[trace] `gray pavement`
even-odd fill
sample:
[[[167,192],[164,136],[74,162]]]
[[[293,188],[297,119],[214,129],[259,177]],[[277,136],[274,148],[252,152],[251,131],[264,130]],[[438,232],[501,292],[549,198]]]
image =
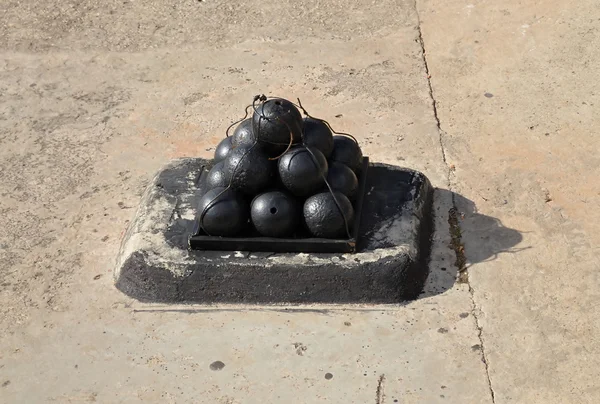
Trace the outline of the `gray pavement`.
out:
[[[598,202],[598,85],[600,11],[592,0],[574,2],[509,0],[501,3],[438,0],[359,2],[290,1],[229,3],[211,0],[180,3],[127,1],[33,2],[3,1],[0,10],[0,228],[0,403],[76,402],[269,403],[596,403],[600,400],[598,336]],[[112,275],[121,237],[154,170],[173,157],[209,156],[227,126],[257,92],[301,99],[312,114],[328,118],[336,128],[355,134],[372,160],[421,169],[439,189],[436,193],[436,226],[430,276],[422,298],[404,305],[218,306],[145,304],[130,299],[114,288]]]

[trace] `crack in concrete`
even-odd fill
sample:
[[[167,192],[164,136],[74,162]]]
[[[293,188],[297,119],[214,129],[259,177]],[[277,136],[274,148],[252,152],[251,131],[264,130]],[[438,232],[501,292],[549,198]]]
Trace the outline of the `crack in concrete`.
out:
[[[434,95],[433,87],[431,81],[431,76],[426,55],[426,49],[422,33],[420,16],[418,11],[417,0],[415,0],[414,7],[417,19],[417,24],[418,36],[417,41],[421,48],[422,61],[425,69],[428,87],[428,90],[432,105],[433,112],[439,136],[439,140],[443,162],[448,166],[443,138],[443,132],[438,114],[437,106],[437,102]],[[450,168],[448,167],[447,183],[450,189]]]
[[[477,305],[475,301],[474,295],[474,291],[470,283],[468,282],[470,296],[472,308],[471,313],[475,320],[475,324],[477,329],[477,334],[479,341],[481,359],[484,364],[485,368],[487,382],[491,397],[492,404],[495,404],[495,393],[491,381],[489,370],[489,364],[485,350],[482,333],[483,332],[482,327],[480,324]]]
[[[464,246],[462,242],[462,232],[458,218],[459,218],[455,195],[452,191],[451,177],[452,173],[452,167],[448,164],[444,142],[444,135],[438,113],[437,105],[437,101],[434,94],[424,40],[421,27],[421,21],[418,9],[417,0],[414,0],[414,9],[416,14],[418,35],[417,41],[420,45],[422,54],[422,61],[425,69],[430,99],[431,99],[433,112],[439,136],[439,142],[443,161],[447,168],[447,187],[452,193],[452,207],[449,212],[449,217],[448,221],[451,240],[451,248],[455,251],[456,257],[455,265],[457,268],[458,277],[456,281],[468,284],[472,310],[472,314],[475,320],[480,347],[481,359],[484,364],[487,381],[492,403],[495,404],[495,393],[492,386],[489,370],[489,364],[485,350],[482,334],[483,330],[478,317],[477,310],[478,310],[474,295],[474,290],[469,280],[466,264],[466,259],[464,251]]]
[[[376,392],[376,404],[383,404],[385,399],[384,389],[385,375],[386,374],[381,374],[379,377]]]

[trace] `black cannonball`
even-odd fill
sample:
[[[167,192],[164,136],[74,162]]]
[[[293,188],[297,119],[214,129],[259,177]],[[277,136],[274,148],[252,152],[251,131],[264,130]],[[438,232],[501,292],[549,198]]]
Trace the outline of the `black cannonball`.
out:
[[[252,201],[251,208],[251,219],[257,231],[262,235],[268,237],[287,237],[293,235],[298,225],[300,216],[300,206],[294,197],[280,191],[270,191],[259,195]]]
[[[252,126],[252,120],[253,119],[249,118],[242,121],[236,128],[233,133],[232,137],[232,143],[234,147],[238,147],[244,145],[250,145],[254,144],[256,140],[253,133]]]
[[[332,161],[336,161],[345,164],[355,172],[359,171],[361,167],[363,154],[357,143],[351,138],[344,136],[334,136],[334,147],[330,159]]]
[[[293,143],[298,143],[301,141],[302,127],[302,117],[299,111],[290,101],[279,98],[270,99],[258,105],[253,113],[252,122],[253,133],[259,141],[271,146],[270,152],[282,152],[286,149],[290,142],[290,135],[293,139]]]
[[[224,162],[224,169],[226,177],[230,179],[232,188],[249,195],[254,195],[268,187],[273,179],[275,169],[274,164],[259,144],[249,146],[241,146],[233,149]]]
[[[323,187],[328,168],[328,164],[326,159],[320,151],[315,148],[308,148],[304,146],[297,146],[285,153],[279,160],[278,169],[280,178],[283,185],[291,192],[295,195],[301,197],[306,197],[318,191]]]
[[[200,200],[197,213],[203,228],[209,235],[216,236],[236,236],[241,234],[245,229],[247,225],[249,216],[249,207],[247,202],[242,194],[231,189],[227,189],[223,187],[218,187],[210,190],[204,194]],[[202,214],[206,207],[207,208],[203,217]]]
[[[351,232],[354,219],[354,210],[350,201],[346,196],[339,192],[333,192],[338,203],[337,205],[331,192],[324,192],[312,196],[305,201],[303,210],[304,220],[311,234],[316,237],[348,239],[347,229]],[[344,216],[347,222],[347,228],[344,219]]]
[[[214,162],[216,163],[225,159],[229,154],[233,148],[232,142],[232,138],[230,137],[226,137],[218,144],[216,150],[215,149]]]
[[[209,172],[207,176],[206,183],[207,189],[212,189],[216,187],[225,187],[229,185],[229,179],[226,174],[224,168],[224,161],[220,161],[213,166]]]
[[[304,118],[303,137],[303,145],[309,146],[317,148],[328,160],[333,150],[333,136],[330,129],[323,121],[308,117]]]
[[[327,182],[333,190],[341,192],[351,200],[353,200],[357,192],[358,186],[358,180],[356,175],[347,165],[334,161],[329,164],[329,166],[327,177]]]

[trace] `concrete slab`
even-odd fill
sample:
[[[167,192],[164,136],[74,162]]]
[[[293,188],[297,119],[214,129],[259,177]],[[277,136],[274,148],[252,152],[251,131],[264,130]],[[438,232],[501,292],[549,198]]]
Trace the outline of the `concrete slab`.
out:
[[[210,157],[213,146],[247,99],[260,92],[301,98],[311,113],[332,119],[334,127],[356,134],[369,157],[381,162],[422,170],[435,187],[447,188],[447,177],[418,42],[413,1],[380,1],[372,4],[348,1],[261,2],[250,0],[238,5],[213,1],[172,4],[161,2],[78,2],[77,8],[66,2],[1,2],[0,7],[0,173],[0,330],[0,398],[7,402],[67,402],[71,401],[208,403],[271,402],[339,402],[469,402],[491,402],[468,285],[456,283],[447,221],[453,194],[440,191],[435,194],[436,227],[430,276],[420,299],[405,306],[301,306],[291,310],[238,306],[164,306],[136,302],[114,288],[112,274],[121,238],[152,174],[167,161],[179,157]],[[212,371],[210,365],[219,360],[226,365],[221,371]]]
[[[278,307],[142,305],[119,296],[119,291],[104,291],[114,303],[102,313],[90,306],[88,297],[78,299],[85,317],[72,311],[47,314],[44,329],[34,323],[24,326],[19,334],[4,338],[3,381],[11,381],[3,390],[3,400],[10,402],[94,401],[101,402],[244,403],[270,402],[303,403],[375,402],[434,403],[460,402],[491,403],[482,375],[483,367],[478,350],[471,347],[479,343],[472,331],[474,320],[460,290],[454,290],[438,297],[420,300],[409,306],[399,307],[324,306]],[[34,381],[25,387],[21,377],[27,370]],[[59,325],[79,323],[67,331]],[[215,361],[225,365],[220,371]]]
[[[550,0],[538,2],[509,1],[497,2],[449,1],[426,0],[419,3],[423,34],[447,160],[453,171],[452,190],[471,200],[473,204],[458,200],[458,208],[465,214],[460,226],[491,384],[496,403],[594,403],[600,401],[598,382],[600,375],[600,322],[597,263],[600,228],[599,159],[600,141],[597,135],[600,119],[596,111],[599,105],[598,48],[599,11],[597,2],[586,0],[575,3]]]

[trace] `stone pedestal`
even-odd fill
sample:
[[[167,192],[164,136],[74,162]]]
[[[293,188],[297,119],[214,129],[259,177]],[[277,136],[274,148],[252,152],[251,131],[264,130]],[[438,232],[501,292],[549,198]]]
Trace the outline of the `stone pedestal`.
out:
[[[420,172],[383,164],[372,164],[369,168],[358,243],[358,252],[353,254],[257,253],[248,252],[192,251],[188,249],[188,238],[193,228],[197,203],[201,195],[197,184],[201,168],[209,162],[198,158],[188,158],[173,161],[159,171],[144,194],[135,217],[124,237],[115,272],[116,287],[125,293],[140,300],[162,302],[190,302],[307,303],[312,302],[335,303],[353,303],[368,302],[393,303],[416,298],[421,291],[428,274],[427,264],[432,232],[432,202],[433,190],[427,178]]]

